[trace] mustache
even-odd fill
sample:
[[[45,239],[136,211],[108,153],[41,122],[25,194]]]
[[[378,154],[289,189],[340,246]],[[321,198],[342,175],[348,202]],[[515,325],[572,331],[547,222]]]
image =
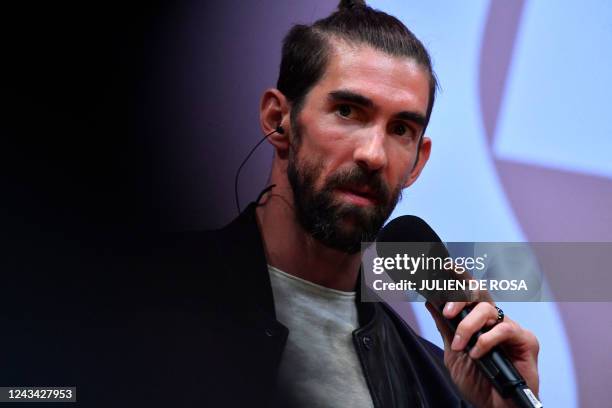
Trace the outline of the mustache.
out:
[[[331,176],[325,186],[325,190],[330,192],[335,189],[339,188],[350,189],[361,189],[366,188],[369,194],[383,204],[388,204],[390,197],[390,191],[379,172],[370,172],[360,167],[354,167]]]

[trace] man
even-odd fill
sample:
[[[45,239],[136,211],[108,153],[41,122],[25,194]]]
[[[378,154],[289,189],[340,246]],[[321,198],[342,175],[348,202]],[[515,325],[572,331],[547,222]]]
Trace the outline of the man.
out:
[[[210,249],[216,260],[207,272],[219,278],[209,299],[213,308],[208,317],[214,322],[209,345],[217,354],[208,361],[215,370],[207,389],[225,406],[237,404],[316,407],[329,406],[371,407],[456,406],[502,407],[513,406],[497,394],[473,362],[496,345],[502,345],[533,391],[538,392],[537,356],[539,344],[533,335],[508,318],[497,325],[497,310],[489,303],[477,304],[452,335],[436,310],[429,309],[446,343],[442,362],[441,350],[414,334],[385,304],[361,303],[356,289],[359,275],[361,242],[373,240],[397,202],[402,190],[415,182],[428,160],[433,142],[424,134],[433,106],[436,84],[428,53],[418,39],[398,20],[357,1],[342,1],[337,12],[311,26],[295,26],[285,38],[278,86],[263,93],[260,111],[261,126],[275,150],[270,179],[273,189],[259,202],[251,205],[231,225],[211,236]],[[468,356],[463,350],[472,334],[484,327],[496,325],[480,338]],[[467,305],[449,302],[443,312],[446,319],[456,315]]]

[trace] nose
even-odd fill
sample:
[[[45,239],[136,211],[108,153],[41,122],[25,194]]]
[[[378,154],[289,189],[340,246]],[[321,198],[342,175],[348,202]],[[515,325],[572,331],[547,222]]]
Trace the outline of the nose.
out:
[[[370,172],[379,170],[387,165],[387,156],[384,145],[385,137],[384,131],[374,131],[374,133],[370,133],[368,136],[363,138],[355,150],[353,157],[355,162],[361,167]]]

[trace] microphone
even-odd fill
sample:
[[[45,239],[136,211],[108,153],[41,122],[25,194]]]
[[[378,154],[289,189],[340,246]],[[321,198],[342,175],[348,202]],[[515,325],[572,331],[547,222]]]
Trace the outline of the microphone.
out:
[[[524,379],[500,347],[496,346],[483,357],[473,360],[503,398],[512,398],[517,405],[522,408],[542,408],[543,406],[528,387]],[[377,239],[377,252],[389,252],[380,243],[422,242],[431,245],[428,256],[446,258],[450,256],[447,249],[433,229],[421,218],[405,214],[391,221],[379,232]],[[429,301],[442,313],[444,305],[448,299],[440,299],[440,292],[422,291],[417,291]],[[454,333],[460,323],[473,308],[465,307],[454,319],[445,319],[449,328]],[[467,353],[473,347],[479,336],[490,329],[483,328],[472,336],[466,347]],[[435,271],[436,278],[440,279],[440,274],[445,271]],[[450,273],[446,273],[442,278],[451,279]]]

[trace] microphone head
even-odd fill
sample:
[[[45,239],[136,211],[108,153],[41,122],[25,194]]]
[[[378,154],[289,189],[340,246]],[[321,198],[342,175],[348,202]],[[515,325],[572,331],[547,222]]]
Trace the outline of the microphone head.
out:
[[[424,220],[416,216],[410,215],[404,215],[394,219],[384,226],[377,236],[376,243],[376,250],[380,256],[391,257],[408,250],[411,252],[425,252],[430,255],[444,258],[449,256],[447,249],[438,235]],[[423,245],[411,244],[407,243],[423,243]]]
[[[392,220],[384,226],[377,236],[377,242],[441,242],[440,238],[432,228],[422,219],[413,215],[403,215]]]

